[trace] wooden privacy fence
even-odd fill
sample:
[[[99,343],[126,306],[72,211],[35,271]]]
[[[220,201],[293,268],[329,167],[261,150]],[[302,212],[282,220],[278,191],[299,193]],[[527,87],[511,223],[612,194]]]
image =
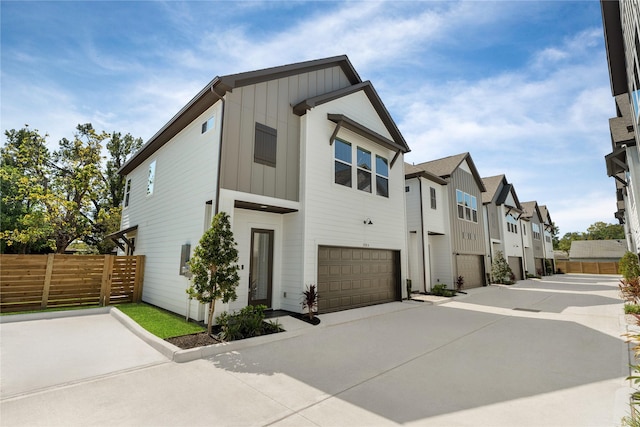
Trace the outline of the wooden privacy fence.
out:
[[[564,273],[602,274],[619,274],[618,267],[618,262],[589,262],[567,261],[560,261],[556,260],[556,270],[559,270]]]
[[[107,305],[125,302],[137,302],[141,300],[144,269],[144,256],[84,255],[64,255],[60,254],[38,255],[10,255],[2,254],[0,258],[0,312],[35,310],[56,307]]]

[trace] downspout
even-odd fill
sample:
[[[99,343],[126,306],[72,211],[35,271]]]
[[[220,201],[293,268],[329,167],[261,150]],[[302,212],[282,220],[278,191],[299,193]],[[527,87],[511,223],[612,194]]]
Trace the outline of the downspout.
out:
[[[425,258],[425,253],[424,230],[424,226],[423,203],[422,183],[420,175],[418,176],[419,190],[420,198],[419,196],[420,204],[420,208],[421,242],[421,246],[422,256],[421,258],[423,262],[423,275],[424,293],[427,293],[426,275]]]
[[[220,123],[220,134],[218,158],[217,177],[216,194],[216,198],[214,210],[214,216],[219,213],[220,196],[221,182],[221,175],[222,153],[223,138],[224,124],[224,117],[226,106],[225,99],[216,92],[215,92],[213,84],[210,89],[213,94],[218,97],[218,100],[222,101],[222,110]]]

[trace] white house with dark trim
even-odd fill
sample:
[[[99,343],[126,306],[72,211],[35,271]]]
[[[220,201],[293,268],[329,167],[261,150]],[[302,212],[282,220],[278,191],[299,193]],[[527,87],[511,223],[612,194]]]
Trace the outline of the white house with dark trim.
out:
[[[250,304],[264,304],[270,308],[301,312],[301,294],[307,285],[318,284],[320,313],[402,299],[406,293],[407,261],[407,233],[404,197],[404,155],[410,149],[370,81],[362,81],[346,56],[340,56],[214,78],[141,148],[119,171],[127,181],[120,233],[115,234],[127,252],[146,256],[143,300],[177,313],[190,312],[192,318],[204,319],[204,308],[192,301],[188,307],[185,290],[188,286],[186,262],[217,211],[229,213],[239,252],[240,280],[237,300],[219,310],[235,310]]]
[[[516,279],[521,281],[524,277],[524,237],[522,231],[522,220],[523,208],[519,201],[513,185],[508,182],[504,174],[491,177],[486,177],[482,179],[487,191],[482,193],[485,227],[487,234],[487,250],[491,265],[498,252],[502,252],[504,258],[508,263]]]
[[[486,189],[469,153],[462,153],[457,155],[405,167],[407,218],[409,236],[410,270],[413,290],[428,291],[434,284],[441,283],[447,284],[451,288],[455,287],[456,277],[463,276],[465,289],[487,285],[486,274],[489,270],[485,240],[484,215],[482,207],[482,194]]]

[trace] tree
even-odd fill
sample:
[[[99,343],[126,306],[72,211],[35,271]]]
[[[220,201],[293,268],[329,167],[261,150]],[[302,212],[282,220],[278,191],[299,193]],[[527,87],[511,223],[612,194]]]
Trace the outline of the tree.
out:
[[[511,279],[512,271],[508,263],[505,259],[501,251],[497,251],[497,252],[492,263],[491,272],[494,279],[496,283],[509,284],[511,283]]]
[[[624,226],[620,224],[609,224],[602,222],[597,222],[588,227],[587,232],[587,240],[611,240],[615,239],[624,240],[625,238],[624,230]]]
[[[224,212],[219,212],[213,219],[211,228],[205,232],[194,251],[194,255],[189,262],[192,275],[192,282],[187,291],[190,298],[195,298],[203,304],[209,304],[208,323],[208,334],[212,334],[213,318],[216,300],[220,298],[224,304],[237,299],[236,290],[239,282],[238,269],[238,253],[228,215]]]
[[[37,130],[32,130],[26,125],[23,129],[4,131],[7,141],[1,152],[0,179],[0,225],[1,252],[28,253],[36,253],[50,251],[53,247],[53,243],[50,239],[53,229],[47,218],[46,202],[53,198],[50,185],[51,165],[51,156],[46,146],[46,135],[41,136]]]

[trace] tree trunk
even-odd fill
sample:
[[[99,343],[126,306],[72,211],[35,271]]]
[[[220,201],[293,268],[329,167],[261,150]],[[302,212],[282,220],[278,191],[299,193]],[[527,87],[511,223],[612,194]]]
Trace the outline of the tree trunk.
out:
[[[207,330],[207,334],[210,335],[212,334],[213,318],[214,313],[215,309],[215,300],[216,299],[212,300],[210,304],[208,317]]]

